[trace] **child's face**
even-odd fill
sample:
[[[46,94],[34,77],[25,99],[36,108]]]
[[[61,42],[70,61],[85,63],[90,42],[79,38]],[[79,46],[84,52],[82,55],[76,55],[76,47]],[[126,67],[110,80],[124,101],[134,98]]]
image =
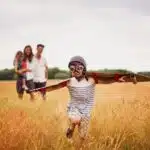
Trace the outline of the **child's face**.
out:
[[[19,60],[22,59],[23,55],[23,53],[17,53],[19,54],[15,57]]]
[[[69,68],[71,73],[72,77],[77,77],[77,78],[82,76],[83,75],[84,67],[82,64],[75,62],[77,63],[73,63],[72,66],[71,64]]]

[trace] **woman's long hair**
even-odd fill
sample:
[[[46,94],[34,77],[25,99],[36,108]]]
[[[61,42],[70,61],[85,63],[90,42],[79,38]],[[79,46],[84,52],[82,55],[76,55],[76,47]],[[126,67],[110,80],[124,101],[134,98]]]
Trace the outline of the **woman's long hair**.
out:
[[[27,45],[26,47],[25,45],[24,52],[24,57],[23,61],[29,60],[29,62],[31,62],[34,55],[32,49],[33,48],[29,45]],[[30,50],[30,55],[27,55],[26,53],[26,49],[29,48]]]

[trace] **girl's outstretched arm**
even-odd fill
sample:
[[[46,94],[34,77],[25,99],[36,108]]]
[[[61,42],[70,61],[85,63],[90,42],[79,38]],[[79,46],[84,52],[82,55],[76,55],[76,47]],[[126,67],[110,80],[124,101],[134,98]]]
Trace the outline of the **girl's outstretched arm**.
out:
[[[52,85],[41,88],[34,89],[34,90],[28,92],[36,92],[44,90],[44,91],[48,92],[62,88],[66,87],[68,84],[70,80],[69,79],[64,81],[63,81],[57,84]]]
[[[133,82],[135,84],[137,83],[136,78],[134,75],[135,74],[127,73],[105,73],[93,72],[89,72],[88,71],[87,76],[90,77],[94,78],[96,84],[101,83],[107,84],[117,82]]]

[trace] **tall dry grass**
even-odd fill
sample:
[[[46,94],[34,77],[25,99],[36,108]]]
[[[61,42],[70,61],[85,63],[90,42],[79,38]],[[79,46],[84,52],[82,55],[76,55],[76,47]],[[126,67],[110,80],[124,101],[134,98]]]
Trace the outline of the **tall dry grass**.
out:
[[[73,137],[75,142],[74,144],[70,144],[67,140],[65,136],[65,132],[67,127],[67,120],[66,107],[68,99],[68,94],[66,89],[61,90],[52,92],[47,94],[48,98],[46,102],[43,102],[37,94],[36,102],[30,102],[27,95],[24,96],[26,97],[22,100],[17,99],[14,87],[16,83],[1,83],[0,89],[1,93],[0,94],[0,150],[71,150],[78,149],[78,145],[79,141],[78,138],[77,129]],[[131,84],[98,85],[95,92],[96,97],[95,106],[93,110],[90,125],[88,139],[85,141],[83,149],[90,150],[150,150],[150,141],[149,143],[150,135],[150,91],[149,83],[145,83],[143,84],[139,84],[135,86]]]

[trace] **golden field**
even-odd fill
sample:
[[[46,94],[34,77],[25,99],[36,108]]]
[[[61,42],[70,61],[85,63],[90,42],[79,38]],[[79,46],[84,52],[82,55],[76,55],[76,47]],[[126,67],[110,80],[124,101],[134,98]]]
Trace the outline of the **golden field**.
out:
[[[69,99],[69,95],[66,88],[59,90],[47,93],[47,100],[43,102],[37,92],[35,102],[30,102],[29,97],[26,93],[23,100],[18,100],[15,88],[15,82],[3,81],[5,82],[0,82],[0,150],[72,150],[79,149],[78,145],[79,139],[76,131],[74,135],[74,143],[72,144],[67,141],[65,134],[67,127],[67,121],[66,106]],[[95,97],[95,107],[93,108],[89,131],[88,138],[81,149],[90,150],[150,150],[150,84],[149,82],[134,84],[130,83],[117,83],[105,85],[104,84],[96,86]],[[48,85],[58,82],[57,80],[53,81],[49,81]]]

